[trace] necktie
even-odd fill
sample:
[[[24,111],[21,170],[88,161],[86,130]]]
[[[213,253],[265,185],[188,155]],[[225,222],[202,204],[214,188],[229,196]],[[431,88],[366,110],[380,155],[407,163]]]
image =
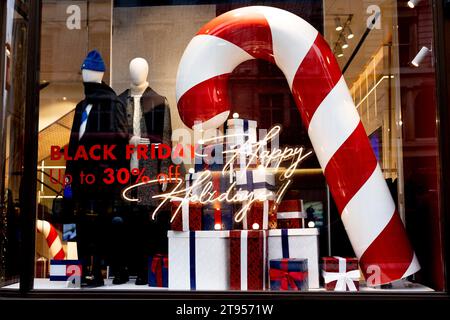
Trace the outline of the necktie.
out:
[[[87,121],[88,119],[89,113],[92,107],[92,104],[88,104],[90,105],[87,105],[83,112],[81,116],[81,123],[79,133],[79,141],[85,133]]]

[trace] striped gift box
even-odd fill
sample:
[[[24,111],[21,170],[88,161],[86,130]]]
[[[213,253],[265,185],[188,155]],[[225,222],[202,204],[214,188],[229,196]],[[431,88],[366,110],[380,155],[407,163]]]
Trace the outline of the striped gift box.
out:
[[[65,281],[69,280],[69,277],[73,276],[77,276],[81,277],[82,273],[82,266],[79,260],[50,260],[50,281]]]

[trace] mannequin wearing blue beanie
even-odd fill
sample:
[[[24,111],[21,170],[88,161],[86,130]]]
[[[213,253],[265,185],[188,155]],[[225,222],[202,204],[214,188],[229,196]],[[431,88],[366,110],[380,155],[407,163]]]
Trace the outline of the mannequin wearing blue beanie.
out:
[[[81,67],[85,95],[84,99],[77,104],[68,147],[68,155],[73,159],[80,146],[89,151],[93,146],[110,146],[115,145],[116,160],[99,159],[75,160],[66,160],[66,173],[72,177],[72,182],[70,186],[72,191],[72,202],[73,212],[68,212],[73,218],[77,225],[78,254],[83,267],[81,285],[87,287],[96,287],[104,285],[102,273],[103,262],[111,249],[107,242],[109,223],[108,218],[114,210],[120,210],[120,191],[123,186],[116,184],[106,184],[101,181],[106,167],[115,171],[128,166],[125,156],[125,149],[129,139],[125,105],[120,100],[112,88],[102,81],[106,65],[97,50],[89,52]],[[89,174],[97,177],[94,184],[86,184],[81,177]]]

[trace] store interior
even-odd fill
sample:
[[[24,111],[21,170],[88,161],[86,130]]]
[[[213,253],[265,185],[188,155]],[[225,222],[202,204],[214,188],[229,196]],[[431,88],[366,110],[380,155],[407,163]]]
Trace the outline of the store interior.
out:
[[[439,199],[438,143],[436,129],[435,70],[431,51],[418,67],[411,66],[411,61],[422,46],[432,48],[433,31],[430,1],[424,1],[414,9],[409,8],[406,1],[384,0],[371,1],[329,0],[309,1],[262,1],[266,4],[294,12],[318,29],[333,50],[375,153],[421,265],[421,271],[410,279],[408,287],[398,283],[390,287],[364,288],[365,291],[444,291],[444,279]],[[37,219],[51,222],[63,193],[61,177],[66,165],[63,160],[50,160],[51,145],[64,146],[68,144],[76,105],[83,97],[83,87],[80,66],[87,52],[95,48],[101,53],[107,67],[103,79],[118,95],[129,87],[129,61],[138,56],[149,61],[149,86],[169,101],[172,129],[183,128],[190,130],[182,121],[177,109],[175,85],[179,61],[189,41],[202,26],[218,15],[247,4],[236,1],[196,5],[149,5],[144,1],[132,6],[125,1],[96,0],[68,1],[43,0],[42,10],[38,163],[38,206]],[[308,150],[312,149],[307,130],[301,120],[285,77],[275,65],[259,60],[252,60],[244,63],[234,70],[229,82],[229,94],[233,112],[239,113],[242,118],[256,120],[259,128],[268,129],[276,124],[281,124],[283,128],[279,143],[284,146],[303,146]],[[317,158],[314,154],[297,169],[291,188],[286,195],[287,199],[303,198],[305,207],[315,209],[316,227],[320,230],[319,251],[321,256],[353,256],[354,254],[335,204],[330,194]],[[52,258],[48,244],[43,234],[36,232],[36,268],[35,289],[73,289],[64,282],[51,282],[48,278],[48,263]],[[98,289],[162,290],[146,286],[135,286],[133,282],[114,286],[108,278],[107,285]],[[81,19],[69,29],[70,5],[79,8]],[[63,249],[76,259],[76,250],[63,241]],[[7,288],[18,288],[19,283],[12,283]],[[109,269],[105,268],[105,277],[109,276]],[[187,171],[193,165],[186,164]]]

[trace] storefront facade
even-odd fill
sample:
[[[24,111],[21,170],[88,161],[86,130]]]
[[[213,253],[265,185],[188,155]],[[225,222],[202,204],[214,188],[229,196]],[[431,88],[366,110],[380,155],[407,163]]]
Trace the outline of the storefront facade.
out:
[[[287,296],[277,286],[300,290],[288,299],[448,299],[448,226],[450,207],[448,201],[450,115],[448,111],[450,10],[447,1],[418,0],[360,1],[109,1],[36,1],[10,0],[1,4],[2,40],[6,45],[0,53],[1,94],[0,169],[1,193],[0,296],[58,297],[153,298],[208,297],[235,298],[241,296],[275,299]],[[245,192],[241,200],[211,201],[192,194],[167,196],[177,184],[191,186],[205,171],[212,172],[211,188],[229,196]],[[269,132],[276,135],[258,150],[253,163],[238,153],[229,166],[194,162],[211,155],[210,150],[230,151],[241,139],[259,146]],[[287,258],[300,265],[295,280],[277,275],[277,259]],[[168,289],[159,282],[148,286],[156,257],[162,257],[159,276],[169,278]],[[257,190],[266,192],[253,209],[241,211]],[[345,273],[343,290],[356,291],[336,294],[340,280],[332,275]],[[56,266],[75,267],[83,276],[66,270],[58,275]],[[147,187],[148,180],[157,180],[162,175],[170,180]],[[277,149],[291,153],[283,159],[276,155]],[[159,154],[166,145],[172,158]],[[183,198],[192,205],[176,207]],[[260,243],[247,242],[253,233]],[[253,249],[261,254],[250,257]],[[285,255],[286,242],[291,255]],[[259,267],[250,264],[261,259]]]

